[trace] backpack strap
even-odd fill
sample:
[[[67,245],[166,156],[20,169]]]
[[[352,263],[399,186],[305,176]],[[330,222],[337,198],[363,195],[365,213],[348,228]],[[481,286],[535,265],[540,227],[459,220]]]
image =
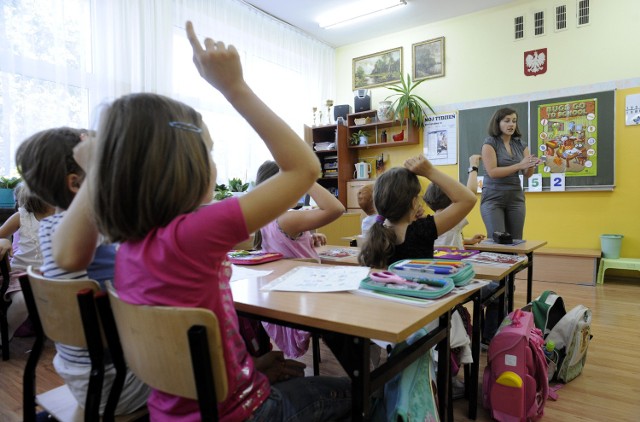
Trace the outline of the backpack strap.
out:
[[[543,415],[544,407],[549,394],[547,363],[543,350],[544,342],[541,330],[537,328],[533,328],[529,337],[529,346],[532,350],[533,364],[535,368],[534,374],[533,374],[536,381],[536,398],[527,412],[527,417],[535,420]]]

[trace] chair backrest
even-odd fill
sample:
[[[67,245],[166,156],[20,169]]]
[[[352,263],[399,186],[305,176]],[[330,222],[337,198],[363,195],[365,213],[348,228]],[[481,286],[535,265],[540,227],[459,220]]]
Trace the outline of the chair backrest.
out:
[[[198,391],[194,374],[201,370],[193,366],[188,331],[195,326],[205,328],[209,352],[208,360],[210,361],[217,402],[223,401],[228,393],[228,387],[223,350],[218,319],[212,311],[200,308],[136,305],[129,304],[120,299],[112,284],[107,281],[107,290],[126,362],[129,368],[140,379],[153,388],[177,396],[198,400]]]
[[[95,292],[100,290],[99,284],[95,280],[85,279],[53,279],[45,277],[30,266],[27,271],[33,296],[38,313],[41,317],[41,323],[45,335],[53,341],[76,347],[87,348],[87,343],[78,301],[77,294],[80,290],[89,289]]]
[[[2,359],[7,361],[10,357],[8,327],[7,312],[11,302],[3,300],[8,289],[10,281],[10,269],[9,254],[7,251],[0,260],[0,270],[2,278],[0,286],[0,328],[2,348]]]

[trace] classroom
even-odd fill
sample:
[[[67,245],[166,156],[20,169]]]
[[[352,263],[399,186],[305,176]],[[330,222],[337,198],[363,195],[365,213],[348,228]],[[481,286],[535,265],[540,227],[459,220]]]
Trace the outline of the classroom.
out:
[[[252,6],[251,0],[145,0],[106,2],[91,0],[57,0],[53,2],[2,1],[0,49],[0,175],[18,176],[15,157],[21,142],[37,131],[61,125],[96,130],[105,104],[127,93],[153,92],[183,101],[201,114],[211,133],[217,176],[216,183],[232,190],[253,189],[259,166],[273,156],[241,114],[221,94],[200,78],[193,65],[191,46],[185,35],[185,21],[192,20],[200,42],[207,36],[238,47],[245,80],[262,100],[300,137],[312,147],[329,133],[345,141],[356,131],[354,118],[372,116],[392,92],[382,84],[356,86],[356,61],[400,49],[403,75],[411,74],[416,46],[433,39],[442,43],[442,74],[425,80],[415,91],[428,101],[436,115],[456,116],[455,140],[448,140],[452,154],[435,168],[465,184],[469,155],[478,154],[487,130],[473,117],[505,105],[516,105],[530,114],[517,117],[533,152],[539,150],[537,106],[598,97],[598,123],[607,128],[598,139],[603,162],[598,163],[598,175],[590,179],[567,175],[565,188],[552,191],[546,179],[542,192],[525,189],[526,211],[523,239],[545,242],[528,256],[535,267],[515,274],[513,298],[516,308],[549,289],[563,296],[567,309],[581,303],[593,310],[592,339],[584,373],[558,391],[559,401],[547,401],[544,420],[637,420],[640,413],[639,349],[637,338],[640,264],[624,266],[611,259],[604,277],[598,274],[604,235],[622,235],[618,256],[640,263],[640,223],[636,217],[640,208],[635,161],[640,157],[640,124],[630,123],[627,112],[630,102],[640,103],[640,55],[635,53],[635,33],[640,14],[636,0],[518,0],[496,2],[497,6],[396,31],[350,44],[334,46]],[[347,212],[316,231],[326,234],[327,244],[346,248],[360,232],[362,213],[353,202],[355,188],[372,182],[385,170],[402,165],[408,159],[427,152],[427,127],[404,134],[411,140],[397,145],[372,145],[346,149],[350,169],[333,180],[320,179],[318,183],[336,195]],[[0,420],[22,421],[22,371],[33,342],[32,337],[12,339],[10,360],[0,362],[0,391],[14,390],[10,398],[0,398]],[[479,395],[477,416],[469,418],[467,400],[455,400],[447,420],[492,420]],[[47,369],[37,392],[63,384],[50,363],[57,350],[47,341],[41,362]],[[321,344],[321,375],[340,376],[345,373],[326,344]],[[545,49],[545,72],[527,76],[526,53]],[[242,297],[248,284],[232,283],[237,313],[251,316],[251,297]],[[466,236],[486,232],[478,202],[467,216]],[[369,131],[389,138],[402,128],[364,124]],[[566,6],[567,28],[554,29],[556,7]],[[343,129],[333,116],[337,105],[349,106]],[[370,110],[356,111],[359,89],[366,92]],[[543,34],[534,35],[534,24],[541,11],[547,16]],[[369,177],[356,177],[352,164],[369,163]],[[514,36],[514,18],[524,18],[524,34],[517,40]],[[577,8],[587,6],[590,22],[578,25]],[[14,213],[14,207],[0,205],[2,222]],[[310,368],[314,362],[309,351],[301,359]],[[480,385],[487,353],[481,352]],[[221,197],[243,194],[221,190]],[[421,178],[422,195],[430,182]],[[304,313],[299,321],[288,321],[305,327]],[[328,153],[316,153],[323,162]]]

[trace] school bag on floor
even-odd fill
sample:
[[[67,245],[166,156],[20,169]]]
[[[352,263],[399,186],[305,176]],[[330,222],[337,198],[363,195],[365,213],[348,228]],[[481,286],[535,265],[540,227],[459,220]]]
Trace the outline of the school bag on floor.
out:
[[[547,363],[542,348],[544,342],[541,331],[534,326],[532,313],[518,309],[506,317],[490,343],[487,356],[487,364],[483,376],[483,404],[485,408],[489,409],[493,418],[498,421],[514,422],[536,420],[542,416],[548,393],[548,384]]]
[[[592,315],[591,310],[583,305],[578,305],[567,313],[562,298],[552,291],[544,291],[541,295],[524,308],[526,310],[530,309],[533,313],[536,326],[544,332],[544,338],[547,343],[553,342],[555,348],[554,363],[549,366],[555,366],[555,370],[551,370],[549,374],[549,381],[560,381],[566,383],[578,376],[581,372],[586,362],[586,356],[589,343],[592,337],[590,328]]]
[[[554,378],[562,382],[566,383],[574,379],[581,373],[586,361],[588,347],[592,336],[591,329],[592,311],[583,305],[577,305],[564,316],[560,320],[553,328],[546,338],[546,342],[553,342],[558,353],[557,369]]]
[[[566,313],[564,302],[561,296],[554,292],[546,289],[542,294],[523,309],[533,313],[535,326],[541,330],[544,338],[545,338],[557,323]]]

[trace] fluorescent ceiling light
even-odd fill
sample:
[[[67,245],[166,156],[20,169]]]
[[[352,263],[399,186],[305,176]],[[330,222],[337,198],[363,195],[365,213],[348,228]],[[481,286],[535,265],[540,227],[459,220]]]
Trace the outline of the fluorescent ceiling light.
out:
[[[407,0],[366,0],[359,2],[347,5],[321,16],[317,20],[319,26],[325,29],[352,23],[375,16],[379,16],[392,10],[399,6],[406,6]]]

